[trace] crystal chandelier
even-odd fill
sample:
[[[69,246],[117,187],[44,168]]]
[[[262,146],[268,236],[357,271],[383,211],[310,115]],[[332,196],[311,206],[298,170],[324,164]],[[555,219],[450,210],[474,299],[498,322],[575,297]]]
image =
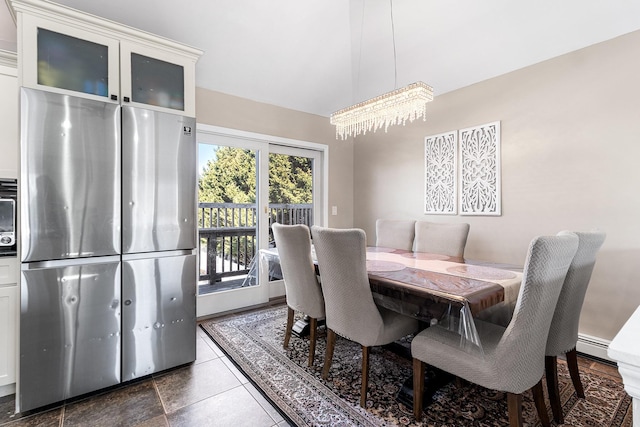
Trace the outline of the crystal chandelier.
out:
[[[405,124],[407,120],[411,122],[421,117],[426,121],[426,104],[433,100],[433,88],[422,82],[416,82],[402,88],[394,90],[371,99],[337,111],[330,116],[330,123],[336,126],[336,140],[339,136],[343,140],[351,136],[355,137],[360,134],[364,134],[368,131],[380,129],[384,125],[386,133],[390,125]],[[395,84],[397,89],[397,70],[395,34],[393,15],[393,0],[390,0],[390,12],[393,42]],[[364,1],[363,3],[363,18],[364,14]]]
[[[411,122],[421,117],[426,121],[426,104],[433,100],[433,88],[422,82],[417,82],[384,94],[333,113],[330,117],[330,123],[336,126],[336,138],[340,137],[343,140],[350,136],[354,137],[372,130],[375,131],[384,125],[385,133],[390,125],[405,124],[407,120]]]

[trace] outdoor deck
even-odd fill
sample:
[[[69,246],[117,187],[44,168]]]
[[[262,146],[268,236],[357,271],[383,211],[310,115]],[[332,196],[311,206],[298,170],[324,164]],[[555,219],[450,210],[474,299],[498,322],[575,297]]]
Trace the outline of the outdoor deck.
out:
[[[245,278],[249,271],[249,267],[257,251],[256,230],[257,225],[256,204],[218,203],[199,203],[198,214],[199,251],[200,257],[199,294],[209,293],[243,286]],[[283,224],[304,224],[310,227],[313,223],[312,204],[269,204],[269,246],[273,246],[273,236],[270,224],[277,222]]]

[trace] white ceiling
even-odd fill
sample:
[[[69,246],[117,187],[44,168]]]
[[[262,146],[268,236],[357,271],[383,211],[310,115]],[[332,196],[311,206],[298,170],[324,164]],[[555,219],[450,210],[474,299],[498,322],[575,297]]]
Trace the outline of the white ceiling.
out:
[[[394,56],[390,0],[384,0],[163,0],[57,0],[62,4],[175,40],[205,50],[197,66],[197,86],[279,106],[326,116],[336,110],[419,80],[432,85],[436,96],[484,80],[578,49],[640,29],[640,0],[542,0],[530,1],[496,0],[397,0],[392,4],[395,34],[397,81],[394,75]],[[0,49],[15,49],[15,28],[6,8],[0,4]]]

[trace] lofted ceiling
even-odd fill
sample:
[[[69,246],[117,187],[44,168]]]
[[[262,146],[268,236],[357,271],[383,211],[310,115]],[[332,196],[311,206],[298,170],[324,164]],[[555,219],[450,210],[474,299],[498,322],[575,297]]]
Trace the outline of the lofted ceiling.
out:
[[[205,52],[197,64],[197,86],[282,107],[326,116],[336,110],[419,80],[433,86],[436,97],[441,94],[640,29],[640,0],[547,0],[525,1],[499,0],[395,0],[391,6],[389,0],[189,0],[180,2],[173,0],[57,0],[61,4],[172,39],[201,49]],[[0,49],[15,50],[15,25],[6,6],[0,3]]]

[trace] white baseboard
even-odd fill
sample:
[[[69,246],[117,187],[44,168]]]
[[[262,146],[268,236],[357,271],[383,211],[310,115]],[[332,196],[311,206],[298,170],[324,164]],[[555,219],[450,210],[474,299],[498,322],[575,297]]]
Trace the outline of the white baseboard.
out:
[[[611,341],[583,334],[578,334],[578,341],[576,347],[577,352],[582,353],[613,362],[616,362],[609,358],[607,354],[607,350],[609,345]]]
[[[270,299],[281,297],[285,295],[285,291],[284,280],[279,280],[277,281],[273,281],[269,282],[269,295]]]
[[[0,386],[0,397],[3,397],[12,394],[14,394],[16,390],[16,385],[17,384],[13,383],[12,384],[4,385],[5,386]]]

